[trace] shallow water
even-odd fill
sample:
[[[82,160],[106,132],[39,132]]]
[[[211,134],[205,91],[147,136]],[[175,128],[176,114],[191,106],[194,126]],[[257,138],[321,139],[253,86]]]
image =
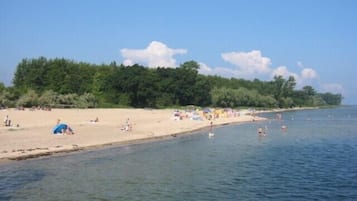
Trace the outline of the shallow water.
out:
[[[201,132],[193,135],[157,142],[76,153],[60,156],[18,162],[0,165],[0,200],[357,200],[357,107],[342,107],[334,109],[312,110],[283,113],[283,121],[273,120],[276,114],[265,114],[271,121],[221,127],[214,130],[215,134],[214,138],[209,138],[207,132]],[[257,127],[266,127],[268,131],[266,137],[258,137]],[[285,133],[279,128],[285,124],[288,129]]]

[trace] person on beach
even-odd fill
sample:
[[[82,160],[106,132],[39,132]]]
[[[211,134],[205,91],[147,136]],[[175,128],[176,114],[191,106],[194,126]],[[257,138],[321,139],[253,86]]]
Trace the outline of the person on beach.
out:
[[[6,115],[3,122],[4,122],[4,126],[7,126],[8,116],[9,115]]]
[[[90,120],[91,123],[95,123],[99,122],[99,118],[97,116],[94,120]]]
[[[10,120],[8,115],[6,115],[4,119],[4,126],[8,127],[11,126],[11,120]]]
[[[69,126],[67,125],[66,129],[64,131],[65,134],[69,135],[73,135],[74,133],[73,129]]]
[[[123,128],[120,130],[125,131],[131,131],[132,130],[132,126],[131,126],[129,118],[128,117],[124,125],[123,124]]]

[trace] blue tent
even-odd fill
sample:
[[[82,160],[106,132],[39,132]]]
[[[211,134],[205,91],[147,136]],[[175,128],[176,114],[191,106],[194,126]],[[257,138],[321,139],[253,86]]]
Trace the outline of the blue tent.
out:
[[[67,129],[68,127],[68,125],[66,124],[60,124],[56,125],[53,129],[53,134],[58,134],[62,133],[62,131]]]

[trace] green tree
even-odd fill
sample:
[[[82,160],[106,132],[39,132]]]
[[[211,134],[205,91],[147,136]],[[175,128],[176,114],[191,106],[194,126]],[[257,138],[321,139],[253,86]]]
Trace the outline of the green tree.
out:
[[[13,82],[15,87],[22,92],[26,92],[29,89],[33,89],[37,91],[41,91],[43,87],[47,85],[44,74],[46,73],[47,67],[47,59],[43,57],[41,57],[37,59],[23,59],[21,63],[19,63],[15,72]]]
[[[158,77],[158,85],[157,83],[158,90],[160,94],[162,94],[157,97],[157,106],[160,107],[171,106],[177,104],[175,97],[176,83],[177,85],[176,78],[176,73],[177,69],[171,68],[164,68],[160,67],[162,68],[157,68],[156,71],[155,71]]]
[[[5,83],[0,82],[0,93],[4,91],[6,88],[4,84]]]
[[[192,86],[195,86],[198,73],[199,66],[197,62],[193,61],[189,61],[180,65],[180,66],[177,70],[176,68],[175,81],[175,99],[178,100],[179,105],[190,105],[194,104],[194,91],[192,90]]]
[[[315,106],[321,106],[326,105],[326,103],[322,97],[320,95],[316,94],[317,95],[312,96],[312,105]]]
[[[326,104],[331,105],[340,105],[342,101],[343,98],[341,94],[333,94],[329,92],[325,93],[322,93],[318,95],[323,99]]]
[[[192,89],[194,93],[193,102],[194,105],[205,106],[209,106],[211,103],[211,93],[212,85],[204,76],[200,75],[199,74],[196,78],[196,80],[195,84]]]
[[[304,86],[303,88],[303,92],[308,96],[312,96],[316,95],[316,92],[312,86]]]
[[[272,81],[248,80],[236,78],[226,78],[218,76],[207,76],[198,74],[199,64],[194,61],[186,61],[177,68],[160,67],[153,69],[135,64],[131,66],[118,65],[114,62],[99,65],[77,62],[63,58],[47,59],[43,56],[35,59],[23,59],[17,66],[13,81],[14,86],[7,88],[0,82],[0,105],[15,105],[16,101],[27,105],[36,104],[28,99],[34,99],[34,94],[38,94],[38,104],[44,104],[71,107],[116,107],[120,106],[143,107],[164,107],[176,105],[189,105],[229,107],[247,106],[252,107],[275,107],[312,106],[322,104],[340,105],[343,98],[341,94],[323,93],[318,93],[309,85],[300,90],[295,90],[296,81],[291,75],[287,80],[280,76],[275,76]]]

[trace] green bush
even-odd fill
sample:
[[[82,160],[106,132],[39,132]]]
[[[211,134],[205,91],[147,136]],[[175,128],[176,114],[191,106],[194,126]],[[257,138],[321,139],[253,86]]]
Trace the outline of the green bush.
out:
[[[31,90],[28,90],[26,94],[22,95],[17,101],[16,105],[19,106],[28,107],[37,106],[38,104],[38,95],[34,90],[30,89]]]

